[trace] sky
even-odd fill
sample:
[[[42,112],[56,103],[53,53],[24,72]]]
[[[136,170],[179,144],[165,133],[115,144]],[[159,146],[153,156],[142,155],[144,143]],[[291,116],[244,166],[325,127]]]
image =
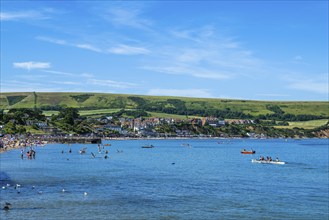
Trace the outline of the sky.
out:
[[[201,1],[27,1],[1,0],[1,92],[86,92],[168,96],[279,101],[328,101],[328,1]]]

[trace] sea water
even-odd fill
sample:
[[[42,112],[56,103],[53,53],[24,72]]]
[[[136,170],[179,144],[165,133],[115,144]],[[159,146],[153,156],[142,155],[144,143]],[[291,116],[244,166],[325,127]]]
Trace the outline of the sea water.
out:
[[[36,147],[36,159],[28,160],[25,155],[21,160],[19,149],[6,152],[1,154],[0,190],[1,194],[1,209],[7,202],[11,203],[10,210],[0,210],[0,219],[201,219],[328,219],[329,194],[328,189],[328,139],[304,139],[300,140],[288,139],[183,139],[181,140],[119,140],[103,141],[103,145],[108,143],[112,145],[99,150],[97,145],[69,144],[49,144],[43,147]],[[251,160],[261,156],[277,157],[288,164],[280,165],[251,163]],[[243,149],[256,151],[255,155],[244,155],[239,152]],[[87,154],[80,154],[78,150],[87,147]],[[155,148],[143,148],[141,146],[153,144]],[[108,159],[104,158],[105,150],[109,150]]]

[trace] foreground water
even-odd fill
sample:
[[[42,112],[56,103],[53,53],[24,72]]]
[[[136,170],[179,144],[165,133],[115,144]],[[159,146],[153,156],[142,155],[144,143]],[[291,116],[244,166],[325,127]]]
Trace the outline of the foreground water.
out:
[[[0,219],[252,219],[328,219],[329,194],[328,189],[328,139],[285,140],[281,139],[257,140],[240,139],[236,140],[193,139],[193,140],[119,140],[102,143],[112,143],[104,149],[109,151],[109,158],[104,160],[105,152],[99,153],[97,145],[89,145],[75,144],[71,145],[53,144],[36,148],[36,160],[20,159],[20,150],[14,150],[1,154],[1,170],[0,174],[1,198],[1,208],[8,202],[12,203],[10,211],[1,210]],[[250,162],[252,158],[259,158],[259,155],[277,157],[288,163],[284,165],[256,164]],[[243,155],[239,153],[242,148],[257,150],[255,155]],[[79,154],[79,149],[87,146],[87,153],[83,155]],[[156,146],[150,149],[140,148],[148,143]],[[91,151],[95,154],[96,158],[91,157]],[[15,189],[16,184],[21,185]],[[71,147],[72,153],[68,152]]]

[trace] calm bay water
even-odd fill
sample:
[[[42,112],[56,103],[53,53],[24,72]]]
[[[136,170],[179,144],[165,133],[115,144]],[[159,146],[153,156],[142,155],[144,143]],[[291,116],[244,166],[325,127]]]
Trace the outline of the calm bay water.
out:
[[[105,147],[109,152],[109,159],[104,159],[105,153],[99,153],[96,145],[74,144],[70,146],[65,144],[52,144],[36,148],[36,160],[20,159],[20,150],[14,150],[1,154],[0,180],[1,192],[1,208],[7,201],[13,205],[10,211],[1,210],[0,219],[252,219],[328,219],[329,194],[328,189],[328,154],[329,144],[328,139],[285,140],[281,139],[252,140],[246,139],[224,140],[220,139],[195,139],[191,140],[121,140],[103,141],[103,144],[112,143],[110,147]],[[288,163],[284,165],[254,164],[250,159],[259,158],[259,155],[277,157]],[[257,150],[255,155],[240,155],[241,148]],[[79,155],[79,149],[87,146],[87,154]],[[146,149],[140,147],[150,143],[156,148]],[[92,159],[91,151],[97,157]],[[21,184],[16,190],[14,184]],[[71,147],[73,153],[67,153]]]

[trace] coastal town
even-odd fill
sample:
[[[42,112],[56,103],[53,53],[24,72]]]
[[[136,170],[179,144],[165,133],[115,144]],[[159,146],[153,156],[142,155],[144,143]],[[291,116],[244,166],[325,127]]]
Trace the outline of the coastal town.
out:
[[[91,126],[90,132],[81,134],[66,132],[58,127],[51,125],[49,117],[46,121],[37,121],[27,120],[25,126],[30,126],[38,129],[38,133],[32,133],[26,132],[19,134],[6,134],[6,126],[2,125],[0,126],[1,130],[0,150],[30,146],[43,145],[49,142],[76,143],[101,143],[101,139],[125,138],[130,139],[153,138],[216,138],[239,137],[243,137],[240,135],[231,135],[223,133],[218,136],[211,134],[197,133],[198,128],[206,128],[217,129],[232,124],[241,125],[254,124],[253,120],[231,120],[227,121],[214,118],[210,118],[206,117],[201,119],[197,118],[185,120],[170,118],[149,118],[145,119],[141,118],[119,118],[116,120],[111,116],[92,119],[87,119]],[[262,134],[247,133],[248,137],[264,138],[266,135]],[[167,130],[162,129],[165,126]],[[184,123],[185,127],[180,124]]]
[[[95,143],[99,144],[105,139],[132,139],[171,138],[277,138],[329,138],[328,120],[324,125],[311,129],[306,129],[294,127],[293,129],[283,127],[289,123],[284,120],[272,120],[256,118],[237,118],[225,119],[212,116],[205,117],[199,116],[193,116],[167,117],[152,117],[146,111],[138,110],[131,110],[127,111],[123,110],[109,114],[105,114],[84,116],[80,115],[79,109],[73,108],[62,108],[55,114],[46,116],[42,110],[37,108],[30,109],[24,108],[19,109],[12,109],[5,112],[2,109],[0,116],[0,150],[15,148],[21,146],[42,145],[49,142],[64,143]]]

